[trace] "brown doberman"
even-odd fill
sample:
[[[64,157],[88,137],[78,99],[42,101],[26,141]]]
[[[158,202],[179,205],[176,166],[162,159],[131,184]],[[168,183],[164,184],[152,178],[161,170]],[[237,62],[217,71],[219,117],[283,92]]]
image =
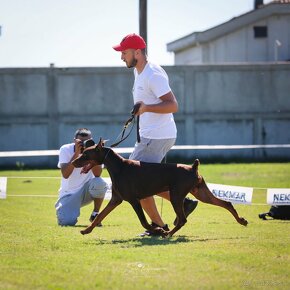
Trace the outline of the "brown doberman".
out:
[[[247,220],[239,216],[231,203],[216,198],[208,188],[202,176],[198,174],[199,159],[195,160],[192,166],[183,164],[149,163],[125,159],[108,147],[104,147],[104,143],[101,138],[99,143],[93,146],[86,148],[81,155],[71,162],[76,167],[83,167],[83,173],[88,172],[93,166],[103,164],[105,165],[110,175],[112,182],[112,197],[107,205],[87,228],[81,231],[82,234],[87,234],[91,232],[97,224],[101,223],[104,218],[116,207],[124,200],[130,203],[137,215],[143,227],[152,232],[161,233],[163,237],[170,237],[182,227],[187,221],[184,213],[183,204],[183,200],[189,192],[195,196],[200,201],[222,207],[226,209],[233,215],[237,222],[244,226],[248,224]],[[147,221],[139,200],[165,191],[169,191],[170,195],[170,201],[177,216],[178,221],[176,225],[172,230],[167,232],[160,228],[151,226]]]

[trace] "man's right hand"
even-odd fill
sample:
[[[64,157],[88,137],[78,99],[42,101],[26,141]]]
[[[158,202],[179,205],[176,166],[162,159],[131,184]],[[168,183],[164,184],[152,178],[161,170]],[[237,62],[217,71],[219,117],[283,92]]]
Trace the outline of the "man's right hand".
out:
[[[79,139],[74,139],[75,145],[75,153],[77,156],[82,153],[83,149],[83,141]]]

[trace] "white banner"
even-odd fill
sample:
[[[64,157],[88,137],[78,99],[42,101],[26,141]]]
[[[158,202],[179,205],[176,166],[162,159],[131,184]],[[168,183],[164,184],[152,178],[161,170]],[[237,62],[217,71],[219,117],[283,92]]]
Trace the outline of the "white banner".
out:
[[[290,205],[290,189],[288,188],[270,188],[268,189],[267,190],[267,203],[271,205]]]
[[[7,177],[0,177],[0,199],[4,199],[6,198],[7,182]]]
[[[248,187],[244,187],[227,185],[215,184],[209,183],[207,184],[212,193],[218,198],[232,203],[245,204],[251,204],[252,200],[253,188]]]

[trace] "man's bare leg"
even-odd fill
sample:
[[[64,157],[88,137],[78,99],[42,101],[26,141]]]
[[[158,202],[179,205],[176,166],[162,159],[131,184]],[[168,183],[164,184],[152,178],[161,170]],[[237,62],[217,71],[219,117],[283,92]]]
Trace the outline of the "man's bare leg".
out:
[[[155,201],[153,197],[150,197],[140,200],[142,208],[143,208],[148,215],[152,222],[153,222],[161,227],[163,227],[165,224],[162,219],[157,209]]]

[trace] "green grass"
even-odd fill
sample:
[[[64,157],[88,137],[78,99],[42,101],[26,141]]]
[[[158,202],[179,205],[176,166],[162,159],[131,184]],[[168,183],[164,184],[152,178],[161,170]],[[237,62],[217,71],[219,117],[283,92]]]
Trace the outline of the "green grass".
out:
[[[247,218],[250,225],[245,228],[236,223],[229,213],[222,209],[210,205],[200,204],[194,213],[188,218],[188,222],[174,237],[167,239],[147,237],[143,238],[136,236],[143,230],[134,212],[128,203],[124,202],[104,220],[102,228],[96,228],[90,235],[82,236],[79,232],[87,224],[92,207],[83,207],[77,227],[60,227],[56,225],[54,205],[56,197],[17,197],[9,195],[57,195],[60,174],[58,170],[31,170],[27,171],[0,171],[0,176],[8,176],[8,199],[0,200],[0,289],[159,289],[290,289],[290,222],[277,220],[262,221],[258,217],[259,213],[268,211],[269,206],[250,206],[236,205],[239,214]],[[208,182],[263,188],[277,187],[290,188],[290,163],[276,164],[264,164],[252,164],[200,165],[200,172]],[[163,219],[172,225],[174,214],[169,203],[164,200],[162,213]],[[255,189],[253,196],[255,203],[266,203],[266,189]],[[56,177],[49,179],[26,178],[34,176]],[[161,198],[156,198],[157,204],[161,209]],[[16,176],[25,178],[12,178]]]

